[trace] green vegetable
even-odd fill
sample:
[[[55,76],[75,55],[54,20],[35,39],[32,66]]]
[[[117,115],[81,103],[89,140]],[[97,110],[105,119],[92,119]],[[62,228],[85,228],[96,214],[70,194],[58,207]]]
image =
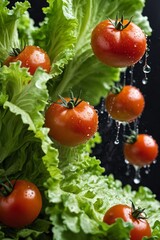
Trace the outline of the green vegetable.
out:
[[[100,165],[100,161],[94,157],[89,157],[95,143],[99,143],[101,140],[98,134],[86,144],[73,149],[55,145],[48,136],[48,129],[44,127],[44,112],[49,100],[57,98],[58,94],[67,95],[71,87],[75,94],[82,88],[82,96],[85,100],[89,100],[91,104],[97,104],[102,96],[106,95],[110,87],[114,82],[119,80],[120,70],[107,67],[98,62],[93,55],[90,45],[90,36],[93,26],[107,17],[114,18],[117,12],[125,12],[126,17],[134,16],[134,21],[149,35],[151,31],[148,20],[141,14],[145,3],[145,0],[48,0],[48,7],[43,9],[46,17],[39,27],[35,27],[33,21],[26,12],[30,5],[27,1],[17,3],[10,11],[7,7],[8,1],[3,0],[0,6],[0,60],[1,64],[0,72],[0,178],[14,178],[19,177],[28,179],[36,184],[44,194],[43,209],[41,214],[35,223],[23,229],[9,229],[5,226],[0,225],[0,239],[5,240],[34,240],[49,239],[62,240],[77,239],[97,240],[104,239],[109,240],[120,239],[129,239],[129,231],[132,226],[119,220],[112,226],[108,226],[102,222],[103,215],[107,208],[116,203],[121,202],[130,203],[130,198],[136,204],[146,208],[153,231],[152,240],[160,239],[160,225],[159,221],[160,205],[148,188],[142,187],[137,191],[132,191],[131,186],[122,187],[121,183],[111,176],[103,176],[104,169]],[[42,69],[38,69],[32,78],[25,68],[20,68],[20,63],[11,63],[9,67],[3,66],[3,62],[13,47],[20,47],[26,44],[33,44],[38,45],[48,52],[52,63],[52,69],[50,74],[45,73]]]

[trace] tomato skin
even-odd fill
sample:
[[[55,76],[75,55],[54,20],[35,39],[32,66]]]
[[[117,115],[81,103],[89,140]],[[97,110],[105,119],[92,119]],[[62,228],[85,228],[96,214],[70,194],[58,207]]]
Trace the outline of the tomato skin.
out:
[[[34,46],[28,45],[16,56],[10,56],[5,60],[4,64],[8,66],[10,62],[14,62],[21,61],[21,67],[25,67],[30,69],[28,71],[31,73],[29,74],[33,75],[38,67],[40,67],[44,69],[45,71],[49,73],[51,66],[50,60],[48,55],[47,54],[44,50],[37,46]]]
[[[93,29],[91,37],[91,44],[93,51],[95,55],[100,61],[109,66],[114,67],[127,67],[133,65],[139,61],[143,56],[145,52],[147,47],[146,38],[143,32],[137,25],[132,22],[125,28],[122,30],[117,30],[110,20],[105,20],[101,22]],[[129,21],[124,19],[123,24],[123,25],[127,24]],[[115,23],[114,19],[112,22]]]
[[[13,228],[21,228],[26,226],[32,223],[38,216],[41,210],[42,206],[42,198],[39,189],[32,183],[25,180],[14,180],[10,182],[14,185],[13,189],[9,195],[5,196],[0,196],[0,222],[1,222],[6,225]]]
[[[84,143],[94,135],[97,130],[98,126],[98,115],[95,109],[87,102],[83,101],[73,108],[71,109],[65,107],[60,104],[61,100],[59,100],[58,103],[52,103],[45,113],[45,126],[49,128],[50,128],[49,135],[51,137],[61,144],[63,145],[70,146],[76,146],[80,144]],[[68,98],[64,98],[67,102],[71,99]]]
[[[133,224],[133,227],[130,232],[130,240],[143,240],[141,239],[145,236],[150,237],[151,235],[151,229],[149,224],[147,220],[145,219],[137,219],[132,216],[132,208],[124,204],[117,204],[108,209],[108,210],[105,214],[103,220],[106,223],[110,225],[114,223],[115,223],[116,219],[118,218],[122,218],[125,222],[129,222]]]
[[[145,101],[143,96],[139,89],[135,87],[130,85],[125,85],[119,93],[114,93],[110,92],[106,98],[105,102],[106,108],[111,117],[116,120],[122,122],[131,122],[133,121],[142,114],[145,105]]]
[[[124,151],[123,149],[125,159],[131,164],[136,165],[142,167],[145,165],[148,165],[152,163],[156,158],[158,154],[158,145],[154,139],[150,136],[146,134],[138,134],[137,137],[136,141],[133,143],[129,143],[125,142],[124,145]]]

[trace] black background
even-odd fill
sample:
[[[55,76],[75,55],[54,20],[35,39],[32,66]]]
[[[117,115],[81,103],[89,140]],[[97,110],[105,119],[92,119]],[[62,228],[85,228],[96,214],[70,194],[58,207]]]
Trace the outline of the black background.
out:
[[[140,88],[144,95],[146,104],[144,111],[140,119],[139,124],[139,132],[145,132],[153,136],[159,145],[160,147],[160,125],[159,127],[160,119],[160,102],[159,98],[160,88],[160,16],[159,12],[160,6],[160,0],[146,0],[146,4],[143,13],[143,15],[147,16],[153,31],[151,36],[148,40],[148,45],[150,49],[148,59],[148,63],[151,67],[151,71],[148,75],[148,82],[146,85],[142,84],[142,79],[144,78],[144,74],[142,70],[142,65],[138,64],[137,65],[134,70],[134,78],[136,81],[136,85]],[[156,195],[159,200],[160,198],[160,161],[158,156],[156,164],[151,165],[150,173],[146,174],[144,170],[141,171],[141,181],[139,185],[133,183],[134,172],[131,168],[130,176],[126,176],[126,165],[124,162],[122,151],[122,147],[121,143],[117,145],[114,144],[114,141],[116,133],[116,128],[113,122],[113,125],[109,127],[106,123],[107,119],[107,114],[105,111],[102,115],[100,112],[100,125],[99,129],[102,136],[103,142],[99,147],[99,145],[94,149],[93,154],[97,156],[102,162],[102,166],[104,166],[106,170],[106,174],[113,173],[116,178],[121,180],[123,184],[132,184],[133,189],[137,189],[140,185],[144,185],[150,188]],[[46,1],[44,0],[30,1],[32,6],[32,7],[29,11],[31,16],[35,21],[36,24],[43,19],[43,14],[41,8],[46,5]],[[102,107],[101,104],[96,108],[100,109]],[[11,0],[11,4],[15,3]],[[121,141],[121,134],[120,139]]]

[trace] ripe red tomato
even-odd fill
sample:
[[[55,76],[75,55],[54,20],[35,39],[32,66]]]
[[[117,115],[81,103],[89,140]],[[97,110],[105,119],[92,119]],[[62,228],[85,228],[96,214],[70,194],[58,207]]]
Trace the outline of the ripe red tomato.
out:
[[[65,105],[63,104],[61,99],[56,102],[52,103],[45,113],[45,126],[49,128],[50,128],[49,135],[51,137],[61,144],[63,145],[70,146],[75,146],[83,143],[90,139],[95,133],[97,131],[98,125],[98,115],[96,111],[89,103],[84,101],[83,101],[78,100],[81,102],[77,104],[73,104],[73,106],[69,106],[71,102],[76,101],[76,99],[65,98],[66,103]]]
[[[133,227],[130,232],[130,240],[143,240],[141,239],[145,236],[150,237],[151,235],[151,229],[149,224],[147,220],[142,218],[144,217],[140,215],[142,214],[140,213],[136,218],[136,212],[129,206],[122,204],[118,204],[113,206],[105,213],[103,220],[106,223],[110,225],[114,223],[115,223],[116,219],[121,218],[126,222],[129,222],[133,224]]]
[[[128,139],[124,144],[124,148],[123,150],[125,159],[131,164],[136,165],[142,167],[142,166],[151,164],[156,158],[158,154],[158,145],[154,139],[150,136],[146,134],[139,134],[135,135],[135,137],[131,135]]]
[[[146,37],[142,30],[138,26],[132,22],[128,20],[123,20],[123,18],[119,20],[118,19],[114,20],[105,20],[101,22],[93,29],[91,37],[91,44],[93,51],[95,55],[100,61],[109,66],[114,67],[127,67],[133,65],[139,61],[143,56],[146,50],[147,45],[146,42]]]
[[[9,65],[9,63],[12,62],[21,61],[21,67],[24,67],[29,68],[29,71],[31,75],[33,75],[37,68],[40,67],[47,71],[48,72],[50,71],[51,65],[49,57],[45,51],[39,47],[37,46],[29,46],[31,45],[24,47],[25,48],[21,51],[16,50],[12,53],[16,55],[14,56],[10,56],[5,60],[4,65],[10,66]]]
[[[131,122],[133,121],[142,114],[143,108],[144,110],[145,101],[143,96],[139,89],[135,87],[130,85],[126,85],[121,88],[118,93],[114,93],[111,91],[106,98],[105,102],[106,108],[108,112],[112,118],[121,122]]]
[[[0,195],[0,222],[10,227],[17,228],[21,228],[26,226],[32,223],[38,216],[41,210],[42,206],[42,199],[41,194],[38,188],[32,183],[25,180],[15,180],[11,181],[13,188],[9,194],[5,196]]]

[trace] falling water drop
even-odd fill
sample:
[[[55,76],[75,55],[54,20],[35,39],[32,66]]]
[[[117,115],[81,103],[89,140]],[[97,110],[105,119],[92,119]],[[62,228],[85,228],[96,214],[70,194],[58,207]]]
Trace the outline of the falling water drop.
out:
[[[131,171],[130,165],[127,159],[125,159],[126,166],[126,170],[125,175],[128,176],[130,175]]]
[[[105,110],[105,99],[103,98],[101,102],[100,111],[99,110],[100,114],[104,114]]]
[[[134,128],[134,130],[138,135],[139,131],[139,119],[138,118],[133,122]]]
[[[134,164],[135,174],[134,179],[133,180],[135,184],[139,184],[141,180],[140,169],[140,167],[135,165]]]
[[[127,72],[126,74],[127,70],[126,69],[123,73],[122,80],[122,85],[126,85],[126,84]]]
[[[141,64],[143,63],[143,59],[142,57],[139,61],[140,65]]]
[[[119,144],[119,140],[117,135],[115,140],[114,143],[114,144],[118,145]]]
[[[157,160],[156,159],[151,163],[156,164],[157,162]]]
[[[145,54],[145,60],[143,68],[144,76],[144,80],[143,78],[142,82],[144,85],[147,84],[148,80],[147,73],[148,75],[151,71],[151,67],[149,66],[147,61],[148,61],[149,54],[149,50],[151,49],[147,48],[147,50]]]
[[[132,65],[129,72],[130,72],[130,76],[131,86],[134,82],[134,73],[133,75],[134,71],[134,65]]]
[[[147,64],[146,63],[143,67],[143,72],[147,74],[151,72],[151,67]]]
[[[117,132],[116,133],[116,138],[114,142],[114,144],[117,144],[115,145],[119,144],[119,135],[120,131],[121,123],[120,121],[116,121]]]
[[[145,86],[148,82],[148,77],[145,75],[144,79],[142,79],[142,82]]]
[[[145,170],[145,174],[149,174],[150,172],[150,165],[146,165],[144,166]]]

